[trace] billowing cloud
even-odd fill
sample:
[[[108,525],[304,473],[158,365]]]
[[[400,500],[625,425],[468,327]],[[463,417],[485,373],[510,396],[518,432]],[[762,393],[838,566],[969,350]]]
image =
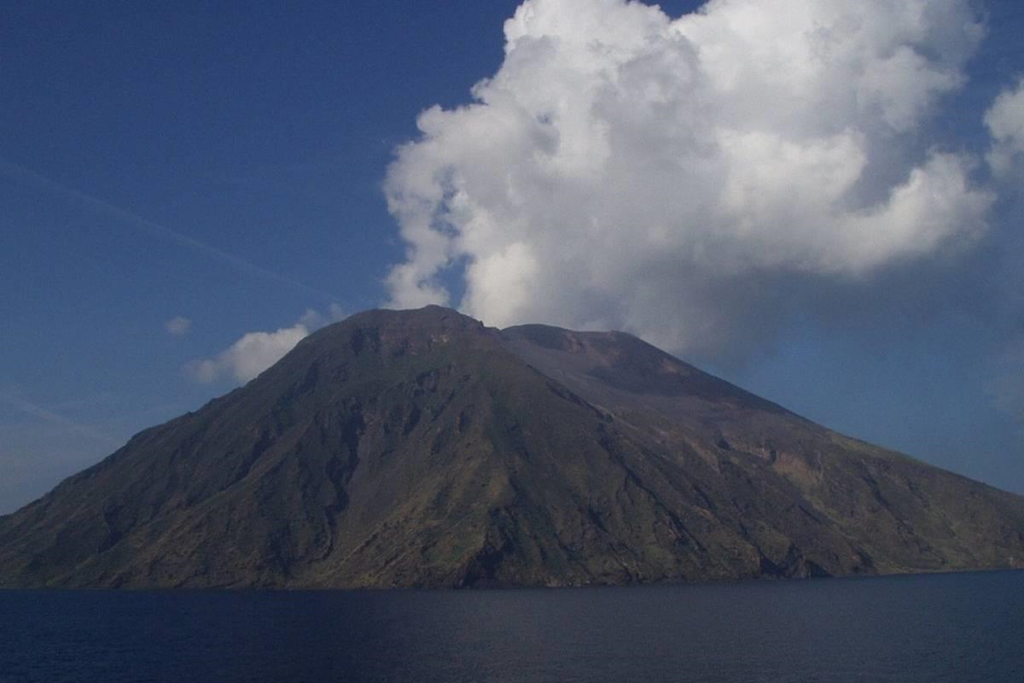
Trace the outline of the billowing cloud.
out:
[[[244,335],[224,351],[212,358],[193,361],[186,366],[186,370],[191,377],[200,383],[209,383],[227,376],[240,383],[247,382],[278,361],[300,341],[309,334],[309,330],[304,324],[297,324],[292,327],[279,329],[274,332],[251,332]]]
[[[163,324],[168,333],[174,336],[183,336],[187,334],[191,327],[191,320],[182,316],[177,316],[168,320]]]
[[[505,25],[505,59],[497,73],[472,88],[473,103],[449,111],[435,106],[419,115],[420,138],[399,148],[384,183],[390,212],[397,218],[408,255],[387,277],[393,307],[451,303],[495,326],[535,320],[576,326],[629,329],[670,348],[715,353],[801,305],[794,291],[820,293],[830,287],[860,286],[879,273],[957,253],[983,235],[993,194],[970,180],[977,161],[964,152],[944,149],[928,136],[945,97],[964,85],[963,68],[985,33],[968,0],[855,0],[711,0],[696,13],[673,19],[657,7],[621,0],[526,0]],[[994,135],[1018,142],[1014,98],[995,107],[988,123]]]
[[[1004,175],[1012,168],[1024,160],[1024,78],[1021,78],[1014,86],[1006,89],[999,95],[985,116],[985,123],[992,137],[992,148],[988,156],[988,161],[996,175]]]

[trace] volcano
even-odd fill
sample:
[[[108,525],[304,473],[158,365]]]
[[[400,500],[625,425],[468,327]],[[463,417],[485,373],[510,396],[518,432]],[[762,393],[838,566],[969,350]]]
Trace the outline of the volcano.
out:
[[[496,330],[447,308],[431,307],[410,311],[371,310],[319,330],[254,380],[195,411],[140,433],[102,462],[66,480],[40,499],[0,520],[0,585],[7,587],[372,588],[403,587],[564,586],[973,570],[1024,567],[1024,499],[827,429],[668,355],[634,336],[616,332],[576,332],[537,324]]]

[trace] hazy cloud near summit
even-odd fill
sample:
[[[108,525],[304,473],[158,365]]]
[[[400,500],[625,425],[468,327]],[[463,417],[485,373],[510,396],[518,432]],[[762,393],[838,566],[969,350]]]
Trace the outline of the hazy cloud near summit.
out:
[[[619,0],[526,0],[505,25],[505,59],[497,73],[473,86],[473,103],[451,110],[428,108],[418,119],[421,137],[399,148],[384,185],[390,211],[398,219],[408,255],[387,277],[392,306],[450,303],[494,326],[534,320],[575,326],[629,329],[671,349],[707,352],[745,343],[753,331],[770,336],[772,322],[798,312],[805,298],[820,304],[831,289],[865,288],[876,276],[928,262],[950,261],[984,235],[995,192],[973,181],[985,153],[945,147],[931,133],[947,96],[965,84],[964,66],[985,34],[967,0],[777,0],[712,0],[698,12],[673,20],[656,7]],[[1002,98],[986,119],[997,144],[987,158],[995,165],[1024,142],[1014,113],[1024,103],[1018,90]],[[450,301],[455,279],[466,289],[460,301]]]
[[[241,383],[247,382],[278,361],[300,341],[309,334],[309,330],[301,323],[289,328],[282,328],[272,332],[251,332],[244,335],[228,348],[212,358],[195,361],[187,365],[187,371],[198,382],[209,383],[228,376]]]
[[[245,383],[256,377],[294,348],[296,344],[317,328],[344,318],[343,310],[336,304],[331,304],[325,314],[309,308],[295,325],[273,331],[255,331],[244,334],[235,342],[212,358],[198,359],[187,363],[184,370],[195,382],[210,383],[227,377],[237,383]]]

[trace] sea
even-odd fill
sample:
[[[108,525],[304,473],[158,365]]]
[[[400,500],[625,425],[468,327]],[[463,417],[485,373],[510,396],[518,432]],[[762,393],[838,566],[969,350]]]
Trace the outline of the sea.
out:
[[[611,588],[444,591],[0,591],[0,682],[194,682],[499,682],[503,683],[632,682],[783,683],[787,682],[1020,683],[1024,680],[1024,571]]]

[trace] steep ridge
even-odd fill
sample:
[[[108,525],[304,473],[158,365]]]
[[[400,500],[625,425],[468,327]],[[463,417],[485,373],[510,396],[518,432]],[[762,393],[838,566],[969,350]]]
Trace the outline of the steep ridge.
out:
[[[70,478],[39,500],[0,520],[0,583],[5,586],[112,587],[331,587],[562,585],[956,570],[1021,566],[1024,555],[1024,499],[831,432],[622,333],[578,333],[536,325],[497,331],[448,309],[429,307],[414,311],[368,311],[312,334],[259,378],[196,411],[139,434],[103,462]]]

